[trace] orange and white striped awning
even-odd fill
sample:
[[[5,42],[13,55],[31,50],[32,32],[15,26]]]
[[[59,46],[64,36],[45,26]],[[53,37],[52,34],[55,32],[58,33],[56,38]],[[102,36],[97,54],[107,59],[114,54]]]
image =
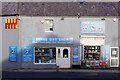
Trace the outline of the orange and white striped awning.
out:
[[[5,19],[5,29],[17,29],[18,28],[17,19]]]

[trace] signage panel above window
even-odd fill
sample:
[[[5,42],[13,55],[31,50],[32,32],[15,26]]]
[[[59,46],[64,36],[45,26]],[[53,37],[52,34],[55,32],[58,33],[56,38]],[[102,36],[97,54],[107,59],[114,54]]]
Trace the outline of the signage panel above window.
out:
[[[37,44],[73,44],[73,38],[47,38],[37,37],[33,37],[32,39],[32,43]]]
[[[81,29],[81,33],[89,33],[94,34],[92,33],[97,34],[104,34],[105,32],[105,21],[82,21],[80,22],[81,26],[80,25]]]

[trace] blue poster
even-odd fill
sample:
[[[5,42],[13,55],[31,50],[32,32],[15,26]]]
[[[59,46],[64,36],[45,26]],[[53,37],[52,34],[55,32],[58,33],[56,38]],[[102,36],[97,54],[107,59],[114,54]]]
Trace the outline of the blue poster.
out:
[[[33,62],[34,54],[34,47],[32,46],[23,46],[22,51],[22,62]]]
[[[91,33],[104,34],[105,32],[105,21],[82,21],[80,22],[81,26],[80,25],[81,29],[81,33]]]
[[[17,46],[9,46],[9,61],[12,62],[17,62]]]
[[[105,51],[104,56],[104,60],[110,60],[110,45],[105,45]]]
[[[78,56],[78,46],[73,46],[73,62],[78,62],[79,57]]]
[[[49,38],[37,37],[33,37],[32,39],[32,43],[37,44],[73,44],[73,38]]]

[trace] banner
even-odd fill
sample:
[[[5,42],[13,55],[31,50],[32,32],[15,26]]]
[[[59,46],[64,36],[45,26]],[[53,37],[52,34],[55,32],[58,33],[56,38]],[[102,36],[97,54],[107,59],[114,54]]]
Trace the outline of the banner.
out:
[[[12,62],[17,62],[17,46],[9,46],[9,61]]]
[[[78,54],[78,46],[73,46],[73,63],[78,62],[79,59]]]
[[[104,56],[104,60],[110,60],[110,45],[105,45],[105,51]]]
[[[17,18],[13,18],[15,19],[5,19],[5,29],[18,29],[18,22]]]
[[[32,43],[39,44],[73,44],[73,38],[47,38],[37,37],[33,37],[32,39]]]
[[[34,52],[34,47],[32,46],[23,46],[22,51],[22,62],[33,62]]]

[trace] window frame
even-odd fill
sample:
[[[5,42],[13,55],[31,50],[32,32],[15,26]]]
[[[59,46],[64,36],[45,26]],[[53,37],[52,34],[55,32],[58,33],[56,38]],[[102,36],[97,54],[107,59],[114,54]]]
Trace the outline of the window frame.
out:
[[[54,20],[51,18],[47,18],[43,20],[45,21],[44,24],[44,31],[47,32],[54,32]],[[53,26],[52,25],[53,30],[52,31],[48,30],[50,31],[46,31],[46,25],[45,27],[46,21],[47,20],[52,20]]]
[[[35,46],[34,49],[34,64],[58,64],[56,62],[54,63],[35,63]],[[47,47],[39,47],[42,48],[49,48]]]

